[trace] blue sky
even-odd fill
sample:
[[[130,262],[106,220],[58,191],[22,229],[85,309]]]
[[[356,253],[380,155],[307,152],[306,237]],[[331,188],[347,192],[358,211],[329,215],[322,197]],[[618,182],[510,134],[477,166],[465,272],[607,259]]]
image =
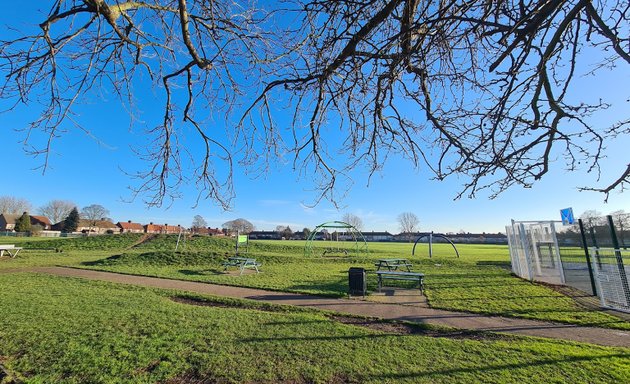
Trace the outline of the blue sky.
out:
[[[577,216],[586,210],[596,210],[605,214],[620,209],[630,211],[630,193],[613,192],[605,205],[603,195],[592,192],[578,192],[576,187],[594,185],[598,175],[582,172],[565,174],[562,160],[556,163],[549,174],[531,189],[513,188],[491,201],[486,194],[480,193],[476,199],[453,200],[462,184],[455,178],[440,182],[430,180],[429,172],[415,171],[404,161],[392,159],[379,174],[373,175],[368,187],[366,175],[359,169],[354,176],[354,185],[337,209],[325,201],[314,207],[307,207],[316,196],[310,190],[312,186],[307,179],[302,179],[288,166],[278,165],[266,176],[252,179],[241,170],[235,170],[235,198],[232,211],[223,212],[215,203],[202,201],[194,208],[197,193],[192,186],[182,189],[183,198],[164,208],[147,208],[141,201],[127,202],[132,195],[126,187],[134,183],[122,170],[133,171],[139,164],[130,147],[143,144],[146,140],[141,125],[130,128],[128,114],[117,102],[94,99],[88,105],[81,108],[79,117],[97,137],[92,137],[79,130],[71,129],[56,141],[46,174],[34,169],[41,165],[41,160],[26,156],[19,142],[24,136],[15,129],[24,128],[33,117],[31,109],[19,108],[9,113],[0,114],[0,146],[2,150],[2,194],[28,199],[35,208],[53,199],[63,199],[75,202],[79,208],[92,204],[100,204],[108,209],[113,220],[190,225],[194,215],[202,215],[210,226],[216,227],[229,220],[241,217],[248,219],[259,229],[272,230],[277,225],[288,225],[293,229],[312,228],[323,222],[340,219],[346,211],[358,215],[363,221],[365,230],[399,232],[397,217],[401,212],[414,212],[419,218],[421,231],[452,232],[502,232],[510,220],[560,220],[560,209],[572,207]],[[607,89],[610,96],[619,102],[616,108],[596,116],[603,124],[621,119],[627,114],[630,73],[626,65],[613,75],[582,79],[581,86],[575,94],[576,99],[585,100],[592,97],[591,88]],[[630,137],[623,137],[608,146],[606,159],[602,161],[601,183],[616,179],[629,162]],[[143,117],[160,116],[161,95],[157,90],[136,95],[143,100],[158,100],[143,104]],[[12,24],[20,16],[14,8],[0,14],[0,25]],[[7,31],[3,29],[0,38],[5,39]]]

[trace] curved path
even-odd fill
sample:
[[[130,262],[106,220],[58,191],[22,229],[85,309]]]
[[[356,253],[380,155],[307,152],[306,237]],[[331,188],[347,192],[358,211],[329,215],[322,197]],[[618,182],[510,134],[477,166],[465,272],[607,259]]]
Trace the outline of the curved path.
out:
[[[609,346],[630,347],[630,331],[625,331],[593,327],[588,327],[537,321],[441,310],[420,306],[403,305],[354,299],[337,299],[311,295],[288,293],[187,281],[113,273],[100,271],[58,267],[37,267],[28,269],[28,271],[56,275],[167,289],[172,289],[219,296],[257,300],[272,303],[299,306],[363,316],[375,317],[392,320],[400,320],[472,330],[500,332],[512,334],[560,339]]]

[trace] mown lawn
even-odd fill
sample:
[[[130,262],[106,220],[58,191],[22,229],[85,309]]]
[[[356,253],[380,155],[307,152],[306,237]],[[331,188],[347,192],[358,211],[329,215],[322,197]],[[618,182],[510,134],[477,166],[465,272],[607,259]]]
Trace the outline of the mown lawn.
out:
[[[181,243],[179,252],[174,252],[177,236],[155,236],[141,243],[142,235],[117,235],[70,239],[61,239],[33,242],[24,239],[20,245],[26,248],[17,259],[0,261],[0,268],[46,265],[64,265],[117,272],[267,289],[341,297],[347,293],[347,272],[350,267],[365,267],[368,271],[368,290],[376,290],[375,261],[385,257],[407,257],[414,263],[414,270],[425,273],[426,295],[432,307],[460,311],[623,329],[630,330],[630,323],[602,312],[583,308],[570,298],[547,287],[516,278],[510,272],[507,246],[471,245],[457,245],[461,258],[456,258],[450,245],[434,244],[434,258],[428,258],[428,245],[418,244],[415,256],[411,256],[413,243],[369,243],[369,253],[356,256],[304,256],[304,241],[252,241],[246,254],[263,263],[262,273],[239,276],[224,273],[221,263],[233,253],[233,240],[202,237],[192,237]],[[320,242],[315,245],[323,250],[335,242]],[[46,251],[39,248],[54,249]]]
[[[453,338],[434,330],[431,338],[421,331],[415,334],[400,334],[344,324],[321,312],[215,298],[205,298],[206,307],[173,301],[172,297],[183,293],[99,282],[26,273],[0,273],[0,314],[0,362],[7,373],[0,373],[0,380],[33,383],[181,383],[194,382],[223,383],[236,382],[259,383],[469,383],[473,382],[496,383],[617,383],[630,382],[630,350],[626,348],[611,348],[565,342],[481,334],[471,338]]]
[[[376,280],[374,263],[381,257],[407,257],[414,265],[414,270],[425,273],[426,295],[431,305],[435,308],[514,317],[625,329],[630,329],[630,323],[604,313],[583,308],[570,298],[547,287],[511,276],[507,246],[457,245],[461,258],[456,258],[450,245],[434,244],[434,258],[428,258],[428,246],[419,244],[415,256],[411,256],[413,244],[397,243],[369,243],[369,253],[356,256],[304,256],[304,242],[292,241],[253,241],[247,254],[263,263],[262,273],[239,276],[223,273],[222,261],[233,252],[233,243],[224,239],[194,238],[186,243],[181,252],[175,253],[175,237],[159,236],[154,239],[105,259],[82,263],[81,267],[117,272],[267,289],[339,297],[345,296],[347,291],[348,271],[349,267],[365,267],[368,271],[368,290],[376,290]],[[322,242],[315,245],[323,249],[330,245]]]

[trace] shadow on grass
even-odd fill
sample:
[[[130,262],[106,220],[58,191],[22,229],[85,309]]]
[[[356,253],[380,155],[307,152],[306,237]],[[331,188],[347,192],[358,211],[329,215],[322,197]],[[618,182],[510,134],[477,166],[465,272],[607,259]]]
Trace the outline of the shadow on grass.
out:
[[[511,270],[511,262],[509,261],[477,261],[476,264],[478,266],[493,266],[503,268],[501,269]]]
[[[484,296],[462,297],[447,298],[445,297],[439,297],[439,289],[435,288],[432,285],[433,292],[437,296],[433,299],[445,302],[471,301],[475,302],[480,300],[487,301],[499,302],[504,301],[521,300],[525,300],[531,303],[530,299],[542,298],[551,299],[566,299],[565,297],[554,295],[535,295],[515,296],[508,293],[502,296],[496,295],[496,294]]]
[[[522,282],[518,281],[514,282],[510,281],[500,281],[484,283],[469,282],[456,282],[448,281],[442,282],[430,280],[426,283],[431,285],[432,288],[437,289],[452,289],[471,288],[494,287],[519,286],[526,286]]]
[[[391,373],[379,375],[369,375],[364,378],[380,380],[423,378],[426,379],[427,377],[470,373],[479,374],[484,372],[501,371],[509,372],[510,370],[547,366],[551,369],[557,369],[556,366],[563,363],[575,363],[593,361],[603,359],[619,358],[624,359],[630,358],[630,354],[626,353],[617,353],[615,354],[609,354],[601,356],[587,356],[552,359],[552,358],[536,360],[530,362],[499,364],[494,365],[484,364],[483,366],[465,367],[439,370],[431,370],[412,373]]]
[[[121,259],[122,255],[114,255],[109,257],[92,261],[85,261],[80,263],[80,265],[91,266],[105,266],[110,265]]]
[[[191,270],[187,269],[181,269],[177,272],[183,274],[183,275],[190,276],[200,276],[219,275],[223,275],[224,271],[216,269]]]

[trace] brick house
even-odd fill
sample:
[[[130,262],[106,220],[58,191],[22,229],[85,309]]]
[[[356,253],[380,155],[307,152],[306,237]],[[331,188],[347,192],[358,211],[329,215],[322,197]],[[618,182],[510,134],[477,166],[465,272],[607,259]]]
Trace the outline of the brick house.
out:
[[[158,224],[153,224],[152,222],[144,226],[144,232],[150,234],[179,234],[180,231],[187,232],[187,230],[182,228],[180,225],[174,226],[166,224],[162,225]]]
[[[14,231],[16,223],[22,215],[4,214],[0,214],[0,231]],[[41,216],[35,216],[29,215],[30,219],[31,225],[39,225],[45,230],[51,229],[51,225],[50,221],[47,217]]]
[[[92,220],[80,219],[77,229],[78,232],[99,234],[114,233],[118,232],[119,228],[112,222],[108,220]]]
[[[132,222],[130,219],[129,221],[125,222],[120,222],[116,223],[116,225],[119,229],[120,233],[144,233],[145,231],[144,226],[141,224]]]
[[[50,221],[47,217],[43,216],[34,216],[30,215],[30,221],[32,226],[37,225],[41,226],[43,230],[47,230],[51,229],[52,225]]]
[[[13,231],[17,220],[21,215],[6,214],[2,213],[4,214],[0,214],[0,231]]]

